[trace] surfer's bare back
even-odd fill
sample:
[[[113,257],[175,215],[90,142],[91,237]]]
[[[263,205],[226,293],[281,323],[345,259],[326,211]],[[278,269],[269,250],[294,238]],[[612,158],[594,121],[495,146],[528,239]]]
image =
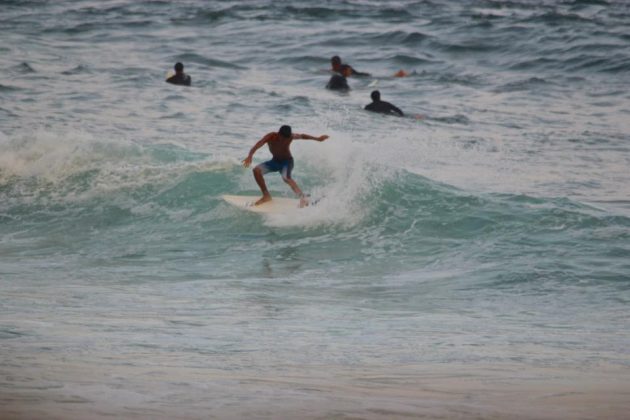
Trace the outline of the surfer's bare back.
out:
[[[329,138],[328,134],[317,137],[306,134],[302,134],[292,133],[291,127],[287,125],[283,125],[278,132],[272,132],[267,134],[252,147],[247,157],[242,162],[245,167],[250,167],[253,156],[258,149],[267,144],[272,155],[272,159],[256,166],[253,170],[254,177],[263,195],[254,205],[258,205],[271,200],[272,198],[266,186],[264,175],[269,172],[280,172],[282,176],[283,181],[288,184],[295,193],[300,199],[300,208],[309,204],[307,199],[295,181],[291,178],[291,174],[294,164],[293,158],[290,151],[290,145],[293,140],[301,139],[323,141]]]

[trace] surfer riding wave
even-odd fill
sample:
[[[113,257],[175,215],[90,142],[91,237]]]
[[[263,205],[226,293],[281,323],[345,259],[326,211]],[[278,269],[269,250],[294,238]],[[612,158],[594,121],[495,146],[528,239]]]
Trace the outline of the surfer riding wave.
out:
[[[272,159],[256,166],[253,170],[254,177],[263,195],[260,199],[256,201],[255,205],[259,205],[268,201],[273,200],[268,190],[264,178],[264,174],[271,172],[280,172],[284,182],[288,184],[294,192],[300,199],[300,207],[308,206],[308,201],[304,194],[295,181],[291,178],[291,173],[294,165],[293,158],[290,151],[290,145],[293,140],[299,139],[323,141],[329,138],[328,134],[317,137],[306,134],[302,134],[292,133],[291,127],[287,125],[283,125],[278,132],[271,132],[266,135],[251,148],[248,155],[242,162],[245,167],[249,167],[256,151],[264,145],[267,144],[272,155]]]

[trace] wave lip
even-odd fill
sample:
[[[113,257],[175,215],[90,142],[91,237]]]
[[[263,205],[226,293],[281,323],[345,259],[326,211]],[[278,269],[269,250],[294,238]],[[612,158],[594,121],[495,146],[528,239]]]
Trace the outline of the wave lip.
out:
[[[378,43],[411,46],[420,46],[431,37],[421,32],[409,32],[398,30],[388,32],[369,35],[370,40]]]
[[[10,93],[13,92],[21,91],[23,89],[18,87],[13,86],[0,84],[0,92]]]
[[[404,54],[395,54],[395,55],[385,58],[389,61],[393,61],[398,64],[405,65],[428,65],[435,63],[431,60],[426,58],[422,58],[414,55]]]
[[[513,82],[510,82],[498,87],[494,91],[498,93],[511,92],[531,90],[535,90],[549,85],[551,84],[544,79],[536,77],[532,77],[527,79]]]
[[[184,53],[176,56],[176,60],[184,63],[185,64],[189,63],[193,63],[202,65],[210,67],[215,67],[233,69],[245,69],[245,67],[240,66],[231,62],[221,60],[204,56],[196,53]]]

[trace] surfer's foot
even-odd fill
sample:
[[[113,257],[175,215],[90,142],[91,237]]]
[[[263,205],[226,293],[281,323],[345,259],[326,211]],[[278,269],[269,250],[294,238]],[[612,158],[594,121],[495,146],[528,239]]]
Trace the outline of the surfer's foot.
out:
[[[307,197],[304,196],[300,198],[300,201],[299,208],[303,208],[309,205],[309,201]]]
[[[259,205],[272,200],[272,199],[271,195],[267,194],[264,194],[263,197],[256,201],[254,205]]]

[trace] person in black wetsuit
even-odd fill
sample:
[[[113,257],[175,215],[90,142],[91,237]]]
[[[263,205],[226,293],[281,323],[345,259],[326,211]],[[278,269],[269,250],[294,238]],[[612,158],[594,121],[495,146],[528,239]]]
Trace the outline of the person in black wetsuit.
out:
[[[370,111],[390,115],[405,116],[402,110],[390,103],[385,101],[381,101],[380,97],[380,93],[377,89],[371,93],[372,103],[366,105],[364,109]]]
[[[166,79],[166,82],[177,85],[181,85],[190,86],[191,84],[191,76],[184,73],[184,68],[183,63],[179,62],[174,65],[175,75],[172,76]]]
[[[369,76],[371,74],[357,71],[351,66],[347,64],[343,64],[339,56],[333,56],[331,59],[331,69],[332,71],[340,74],[345,77],[356,76]]]
[[[350,90],[350,86],[349,88],[346,77],[343,76],[339,74],[335,74],[333,75],[332,75],[329,81],[326,86],[326,88],[331,90],[346,91]]]

